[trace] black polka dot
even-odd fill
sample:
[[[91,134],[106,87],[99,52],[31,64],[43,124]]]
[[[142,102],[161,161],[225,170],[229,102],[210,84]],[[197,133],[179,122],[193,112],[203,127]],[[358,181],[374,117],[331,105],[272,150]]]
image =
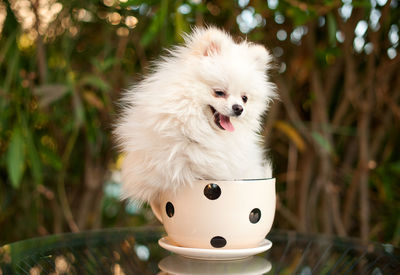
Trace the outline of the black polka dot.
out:
[[[257,208],[255,208],[250,212],[249,219],[251,223],[256,223],[260,220],[261,216],[261,211]]]
[[[213,200],[217,199],[219,198],[221,194],[221,190],[219,186],[217,184],[211,183],[207,185],[206,185],[204,189],[204,194],[208,199]]]
[[[174,207],[172,203],[171,202],[167,202],[166,207],[166,212],[168,216],[168,217],[172,217],[174,214]]]
[[[226,239],[220,236],[217,236],[213,237],[210,241],[211,245],[216,248],[221,248],[225,246],[227,242]]]

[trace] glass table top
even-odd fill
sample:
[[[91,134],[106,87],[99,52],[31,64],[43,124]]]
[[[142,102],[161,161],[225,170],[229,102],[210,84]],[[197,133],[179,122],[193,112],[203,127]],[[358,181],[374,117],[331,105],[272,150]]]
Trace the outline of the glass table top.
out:
[[[359,240],[344,238],[301,234],[293,232],[279,231],[272,231],[267,237],[273,244],[271,249],[258,255],[235,261],[209,261],[189,259],[172,253],[160,247],[158,241],[165,233],[161,227],[144,227],[138,228],[109,229],[105,230],[55,235],[21,241],[0,247],[0,275],[9,274],[303,274],[400,274],[400,249],[390,245],[371,243],[364,246]]]

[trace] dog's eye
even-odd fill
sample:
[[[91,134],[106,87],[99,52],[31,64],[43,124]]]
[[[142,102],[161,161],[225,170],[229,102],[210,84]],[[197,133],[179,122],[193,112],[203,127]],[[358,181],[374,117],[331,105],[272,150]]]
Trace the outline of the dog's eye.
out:
[[[214,90],[215,95],[218,97],[226,97],[226,93],[224,91],[220,90]]]
[[[248,97],[246,96],[242,96],[242,99],[245,104],[248,100]]]

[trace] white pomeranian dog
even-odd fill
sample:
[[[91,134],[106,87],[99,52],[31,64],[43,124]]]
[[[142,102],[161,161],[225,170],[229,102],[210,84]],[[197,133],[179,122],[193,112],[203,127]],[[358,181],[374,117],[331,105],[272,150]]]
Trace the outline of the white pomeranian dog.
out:
[[[192,33],[185,36],[185,43],[170,50],[168,55],[157,62],[151,74],[124,94],[122,116],[115,130],[118,143],[125,156],[122,166],[122,196],[137,202],[149,202],[156,198],[159,193],[165,190],[175,190],[184,185],[190,184],[197,179],[229,180],[240,179],[268,178],[272,176],[270,161],[266,160],[259,133],[262,117],[270,102],[275,97],[274,86],[269,80],[267,74],[272,57],[263,46],[244,41],[236,43],[229,34],[214,27],[194,29]]]

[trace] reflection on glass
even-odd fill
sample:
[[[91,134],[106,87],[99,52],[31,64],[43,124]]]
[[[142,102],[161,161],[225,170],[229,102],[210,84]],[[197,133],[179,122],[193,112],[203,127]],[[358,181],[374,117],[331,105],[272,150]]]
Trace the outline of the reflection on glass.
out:
[[[269,261],[259,256],[249,257],[244,259],[231,261],[212,261],[191,259],[176,255],[170,255],[160,261],[158,266],[163,273],[158,274],[231,274],[239,274],[243,275],[248,274],[266,274],[271,270],[272,266]]]

